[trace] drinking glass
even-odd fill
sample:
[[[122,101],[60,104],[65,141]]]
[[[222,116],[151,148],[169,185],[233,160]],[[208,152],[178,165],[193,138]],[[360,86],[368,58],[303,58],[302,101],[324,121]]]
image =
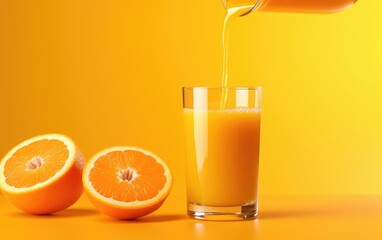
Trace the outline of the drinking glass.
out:
[[[188,216],[198,219],[225,220],[244,219],[255,218],[258,212],[258,175],[260,130],[261,96],[262,92],[261,87],[183,87],[183,111],[185,132],[187,199]]]

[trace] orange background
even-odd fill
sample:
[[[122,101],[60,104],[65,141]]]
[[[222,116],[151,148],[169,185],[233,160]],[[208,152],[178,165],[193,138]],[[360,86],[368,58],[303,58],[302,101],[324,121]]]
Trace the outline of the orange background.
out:
[[[222,55],[221,36],[223,20],[225,12],[219,0],[174,1],[78,1],[18,0],[0,2],[0,130],[1,136],[0,155],[4,155],[11,147],[32,136],[52,132],[68,134],[77,142],[87,158],[106,147],[117,145],[130,145],[145,148],[157,154],[169,164],[174,176],[173,190],[169,198],[170,203],[185,206],[184,154],[181,87],[193,85],[220,85]],[[253,13],[234,22],[231,33],[229,85],[259,85],[263,87],[263,104],[260,171],[260,195],[347,194],[382,194],[382,29],[382,4],[380,0],[359,0],[355,6],[344,12],[332,15],[321,15],[270,13]]]

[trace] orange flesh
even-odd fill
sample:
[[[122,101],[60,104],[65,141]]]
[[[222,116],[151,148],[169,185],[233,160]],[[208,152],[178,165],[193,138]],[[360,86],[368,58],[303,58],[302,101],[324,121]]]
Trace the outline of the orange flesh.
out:
[[[48,180],[54,176],[64,165],[68,158],[69,152],[65,144],[58,140],[39,140],[28,145],[18,150],[9,158],[4,167],[4,174],[6,178],[5,182],[9,185],[17,188],[30,187]],[[42,165],[33,170],[32,167],[36,161],[32,160],[37,158],[39,163],[42,159]]]
[[[97,192],[107,198],[111,198],[115,200],[124,202],[143,201],[155,197],[164,186],[166,182],[165,171],[162,165],[153,158],[140,152],[132,150],[128,150],[124,151],[117,151],[111,152],[99,158],[95,163],[89,174],[89,179],[92,185]],[[126,171],[132,171],[132,178],[129,182],[130,174],[121,174],[121,171],[126,173]],[[129,176],[129,179],[124,179],[124,176]]]

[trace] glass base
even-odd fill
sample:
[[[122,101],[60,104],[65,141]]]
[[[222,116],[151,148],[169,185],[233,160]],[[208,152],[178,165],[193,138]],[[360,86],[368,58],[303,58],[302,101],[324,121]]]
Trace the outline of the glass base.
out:
[[[221,220],[225,221],[238,220],[252,219],[256,217],[258,213],[257,206],[257,201],[249,203],[243,205],[235,206],[210,206],[202,205],[194,203],[188,203],[187,210],[188,208],[188,215],[193,218],[197,219],[206,220]]]

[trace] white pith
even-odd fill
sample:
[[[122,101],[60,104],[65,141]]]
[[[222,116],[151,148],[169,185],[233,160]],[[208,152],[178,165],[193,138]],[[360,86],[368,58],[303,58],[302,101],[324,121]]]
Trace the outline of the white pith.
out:
[[[139,175],[135,169],[129,168],[125,168],[127,169],[119,169],[119,171],[117,173],[117,177],[120,182],[124,181],[131,182],[139,176]]]
[[[33,158],[26,163],[26,170],[29,171],[33,171],[38,169],[43,166],[44,162],[44,159],[42,157],[38,156],[34,156]]]

